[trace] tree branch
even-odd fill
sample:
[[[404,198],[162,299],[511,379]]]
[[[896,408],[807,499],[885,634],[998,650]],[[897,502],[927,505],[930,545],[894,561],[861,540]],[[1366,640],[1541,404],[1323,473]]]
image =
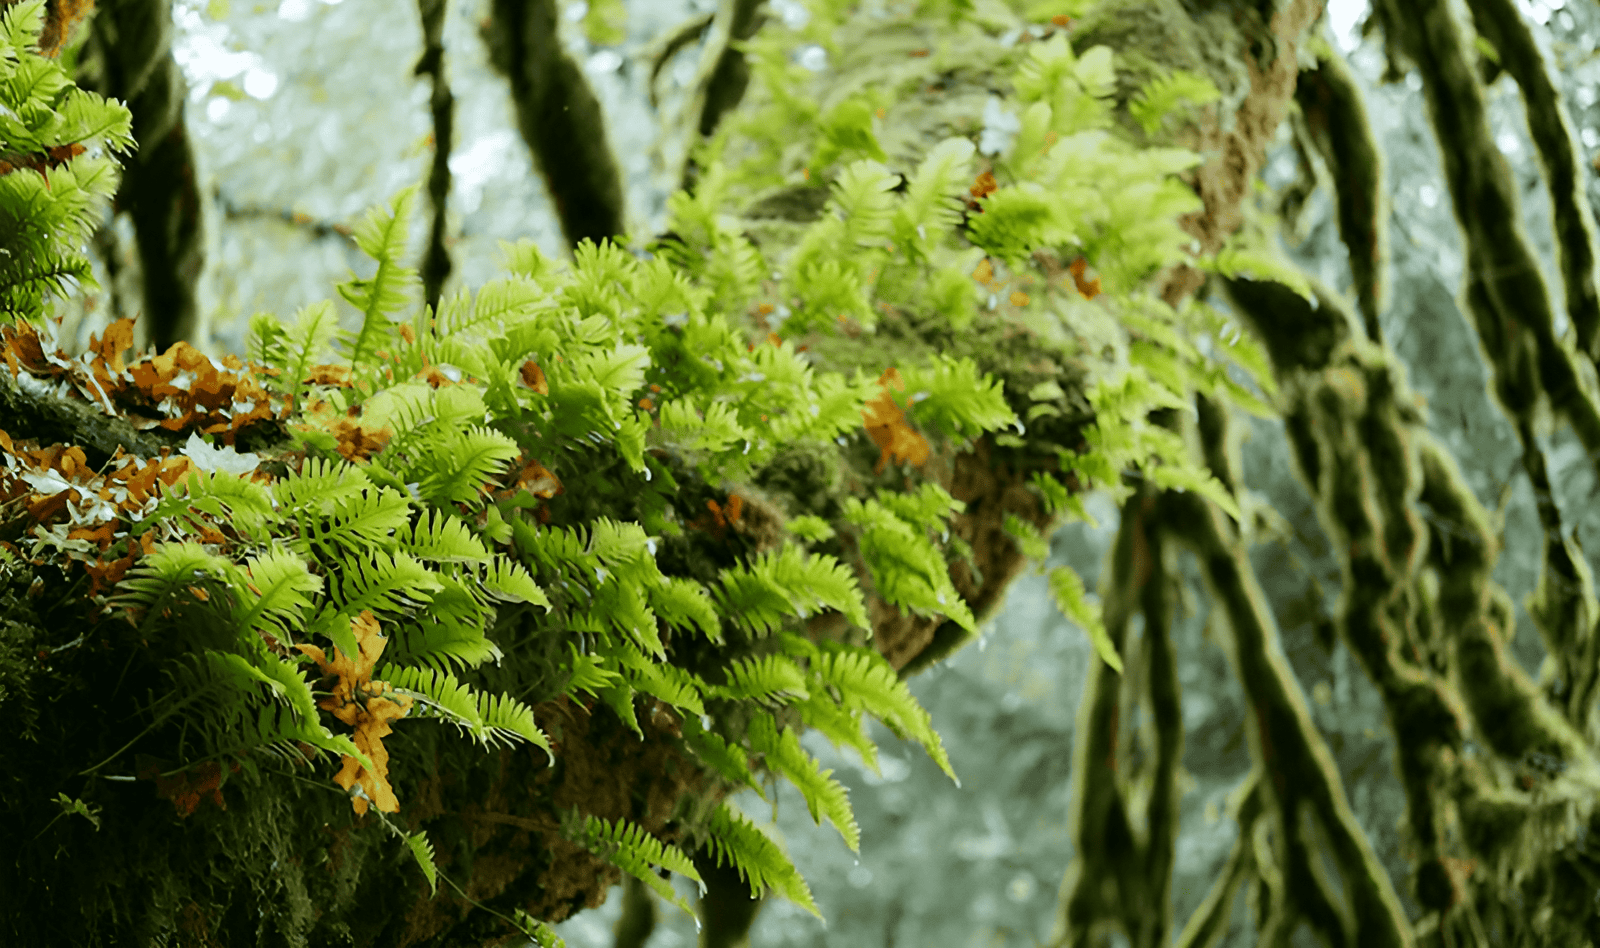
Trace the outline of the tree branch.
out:
[[[607,138],[602,109],[579,66],[561,45],[556,0],[494,0],[482,31],[495,68],[508,77],[520,131],[551,196],[568,246],[575,249],[585,238],[593,242],[619,238],[624,234],[624,196],[619,170]]]

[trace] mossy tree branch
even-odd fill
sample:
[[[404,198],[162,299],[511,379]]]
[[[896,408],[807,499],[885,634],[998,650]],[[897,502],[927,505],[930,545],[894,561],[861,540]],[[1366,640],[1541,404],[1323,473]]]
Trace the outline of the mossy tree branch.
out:
[[[1092,933],[1110,923],[1122,928],[1135,948],[1160,948],[1170,943],[1170,889],[1177,830],[1176,770],[1182,756],[1183,734],[1175,653],[1169,630],[1177,580],[1172,554],[1153,515],[1156,493],[1143,487],[1126,501],[1102,594],[1106,629],[1118,654],[1125,655],[1125,674],[1119,676],[1101,661],[1090,664],[1076,723],[1069,822],[1075,853],[1064,882],[1055,940],[1070,945],[1089,944]],[[1150,707],[1142,735],[1124,727],[1141,701]],[[1143,766],[1136,766],[1135,743],[1146,745]],[[1132,619],[1143,618],[1137,640],[1128,634]],[[1107,899],[1106,879],[1114,880],[1115,899]]]
[[[508,78],[520,133],[530,149],[553,202],[566,241],[573,249],[585,238],[597,244],[603,239],[622,237],[625,225],[624,195],[618,165],[607,138],[603,112],[580,67],[565,50],[560,39],[558,10],[556,0],[494,0],[483,31],[493,66]]]
[[[692,193],[700,171],[693,158],[693,146],[698,140],[710,137],[726,114],[739,104],[749,83],[750,70],[744,53],[731,43],[750,39],[767,19],[763,10],[766,0],[722,0],[711,24],[711,31],[684,112],[684,129],[687,139],[679,180],[679,187]]]
[[[133,116],[133,131],[140,148],[127,159],[114,210],[129,212],[134,226],[141,269],[144,322],[140,325],[159,352],[182,339],[204,349],[208,343],[208,331],[197,291],[205,260],[205,216],[194,151],[183,110],[188,86],[172,54],[173,26],[169,0],[102,0],[91,22],[87,61],[80,61],[79,86],[126,102]]]
[[[1382,343],[1379,315],[1387,307],[1388,215],[1382,160],[1360,91],[1347,65],[1324,40],[1312,44],[1316,66],[1301,71],[1294,93],[1311,143],[1327,167],[1333,187],[1339,233],[1348,250],[1356,300],[1369,340]]]
[[[1274,842],[1269,852],[1256,847],[1256,874],[1262,881],[1259,932],[1262,944],[1275,944],[1306,920],[1333,944],[1409,946],[1414,942],[1393,886],[1349,806],[1331,754],[1312,721],[1304,693],[1285,659],[1274,618],[1248,559],[1247,545],[1227,516],[1193,494],[1167,492],[1162,497],[1162,522],[1173,526],[1198,557],[1214,602],[1222,611],[1229,634],[1226,645],[1251,711],[1247,728],[1254,760],[1268,777],[1262,783],[1267,825]],[[1321,853],[1332,859],[1344,881],[1344,900],[1336,899],[1317,862]],[[1225,437],[1226,425],[1214,420],[1212,429]],[[1214,448],[1205,453],[1211,458],[1226,456]]]
[[[1498,871],[1556,857],[1561,841],[1535,857],[1515,823],[1495,823],[1513,803],[1495,786],[1516,768],[1529,779],[1528,751],[1547,755],[1561,775],[1541,792],[1577,803],[1593,793],[1595,757],[1579,733],[1550,706],[1505,652],[1510,606],[1490,578],[1497,541],[1485,514],[1448,453],[1429,434],[1393,358],[1360,339],[1356,319],[1314,281],[1316,308],[1283,285],[1231,279],[1224,283],[1228,298],[1251,329],[1267,339],[1285,402],[1283,412],[1297,471],[1312,493],[1343,568],[1345,587],[1339,617],[1342,637],[1380,690],[1397,738],[1396,761],[1407,803],[1408,849],[1420,866],[1414,883],[1418,902],[1432,913],[1424,931],[1448,930],[1467,939],[1502,896],[1491,882],[1481,883],[1489,893],[1475,900],[1467,879],[1505,879]],[[1589,815],[1580,803],[1574,823],[1563,827],[1553,810],[1541,809],[1538,823],[1553,841],[1567,838]],[[1319,344],[1295,348],[1284,344],[1285,326],[1299,327]],[[1477,735],[1499,759],[1487,762],[1474,756],[1470,738]],[[1523,897],[1549,897],[1542,881],[1524,887]],[[1474,864],[1491,869],[1487,876],[1471,876]],[[1524,796],[1528,816],[1539,806]]]
[[[432,212],[428,243],[421,269],[424,304],[437,313],[443,285],[450,275],[452,265],[446,243],[447,208],[451,177],[448,164],[453,145],[454,99],[445,74],[443,38],[443,30],[448,0],[418,0],[424,44],[424,51],[414,70],[416,76],[429,76],[431,81],[430,109],[433,125],[434,155],[430,167],[427,186]]]
[[[1596,257],[1596,228],[1586,191],[1579,148],[1570,116],[1553,79],[1550,65],[1538,49],[1528,25],[1510,0],[1467,0],[1478,32],[1496,49],[1500,65],[1521,88],[1530,134],[1545,175],[1552,203],[1557,262],[1565,290],[1567,313],[1576,332],[1576,349],[1592,360],[1600,359],[1600,292],[1597,288]]]

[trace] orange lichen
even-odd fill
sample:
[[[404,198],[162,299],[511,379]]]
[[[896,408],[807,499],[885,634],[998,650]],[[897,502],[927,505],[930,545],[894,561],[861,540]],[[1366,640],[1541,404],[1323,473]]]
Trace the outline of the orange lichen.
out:
[[[920,465],[929,459],[931,451],[928,441],[906,422],[904,412],[894,401],[888,390],[890,384],[897,390],[904,390],[905,384],[897,369],[889,367],[878,380],[884,388],[880,395],[868,402],[862,413],[868,435],[882,450],[874,473],[879,474],[890,459]]]
[[[360,654],[349,657],[336,648],[331,662],[320,647],[303,644],[294,647],[315,660],[325,676],[337,676],[332,693],[318,703],[318,707],[331,713],[339,720],[355,729],[352,741],[372,761],[373,769],[368,771],[354,757],[344,755],[342,768],[333,780],[347,791],[359,782],[366,796],[352,796],[352,803],[357,814],[366,813],[369,798],[382,812],[397,813],[399,805],[387,776],[388,753],[381,740],[392,732],[391,722],[405,716],[413,702],[409,696],[395,694],[388,682],[371,682],[372,672],[387,643],[372,613],[365,610],[351,622]]]

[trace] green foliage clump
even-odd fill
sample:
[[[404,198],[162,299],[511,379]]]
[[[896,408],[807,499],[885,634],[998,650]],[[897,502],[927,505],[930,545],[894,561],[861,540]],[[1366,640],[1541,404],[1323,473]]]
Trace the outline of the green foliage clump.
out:
[[[968,353],[893,354],[872,339],[882,317],[899,312],[954,330],[1024,329],[1047,350],[1091,364],[1094,419],[1080,445],[1053,445],[1058,472],[1032,478],[1048,510],[1086,516],[1076,494],[1092,483],[1122,497],[1124,470],[1207,495],[1237,516],[1232,496],[1144,415],[1199,388],[1261,403],[1191,342],[1205,332],[1271,396],[1262,356],[1198,306],[1175,311],[1151,293],[1150,278],[1188,257],[1178,218],[1199,203],[1175,176],[1199,160],[1181,148],[1132,146],[1110,127],[1116,60],[1104,46],[1076,53],[1062,35],[1011,48],[998,36],[1021,23],[1003,7],[921,3],[941,17],[938,37],[906,11],[881,19],[825,2],[798,33],[772,24],[751,41],[753,107],[695,152],[707,173],[669,202],[673,235],[643,252],[583,242],[571,263],[546,259],[533,243],[502,244],[508,276],[430,307],[414,305],[415,270],[401,263],[414,188],[370,213],[354,234],[377,273],[337,286],[360,320],[344,331],[331,300],[304,307],[287,325],[266,312],[252,317],[249,354],[294,413],[287,428],[299,447],[270,475],[256,456],[197,443],[188,453],[206,464],[130,519],[146,550],[108,604],[129,611],[142,641],[162,643],[139,736],[89,772],[164,734],[181,763],[338,753],[346,767],[336,779],[359,804],[394,813],[381,739],[403,716],[443,719],[481,743],[523,742],[555,756],[527,701],[596,696],[642,737],[635,699],[649,697],[677,712],[687,753],[730,783],[760,789],[759,771],[785,775],[855,850],[860,833],[842,786],[798,745],[802,726],[877,763],[864,715],[919,743],[955,779],[933,723],[877,649],[802,635],[804,620],[830,610],[870,636],[861,578],[888,604],[975,632],[978,620],[949,579],[950,521],[965,505],[916,470],[933,438],[948,455],[986,436],[1010,448],[1067,394],[1050,382],[1012,393]],[[664,566],[664,547],[738,522],[737,491],[798,451],[839,462],[867,434],[897,466],[905,488],[821,499],[756,546]],[[816,911],[805,883],[773,841],[725,803],[690,827],[689,836],[750,881]],[[571,813],[563,832],[662,891],[651,865],[696,877],[684,854],[625,822]],[[47,260],[46,236],[65,232],[75,194],[109,194],[68,163],[26,195],[0,177],[0,209],[65,201],[18,259]],[[71,133],[125,142],[117,114],[70,95],[21,112],[43,149]],[[820,215],[760,228],[732,213],[775,188],[821,190]],[[1121,668],[1076,575],[1051,576],[1058,603]],[[931,74],[1008,88],[988,129],[972,96],[924,91]],[[1154,130],[1180,101],[1206,101],[1195,80],[1147,89],[1139,118]],[[796,41],[816,42],[842,65],[815,74],[787,60]],[[431,843],[422,832],[399,834],[432,887],[438,880]],[[557,644],[525,657],[495,641],[511,628]],[[1036,530],[1013,519],[1006,529],[1035,561],[1045,552]],[[43,3],[26,0],[6,20],[12,45]],[[866,576],[822,546],[850,538]],[[703,518],[688,491],[722,491]],[[780,317],[754,334],[745,314]]]
[[[46,293],[64,294],[68,277],[89,289],[96,286],[88,261],[78,252],[95,225],[99,209],[117,191],[118,165],[110,156],[93,152],[132,150],[131,114],[125,106],[76,87],[60,64],[38,54],[37,38],[42,25],[47,0],[22,0],[0,14],[0,316],[37,322],[43,317]]]

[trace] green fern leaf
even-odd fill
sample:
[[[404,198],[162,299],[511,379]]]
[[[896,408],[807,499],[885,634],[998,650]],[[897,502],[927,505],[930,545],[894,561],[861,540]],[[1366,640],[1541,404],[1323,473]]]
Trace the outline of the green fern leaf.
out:
[[[404,837],[406,844],[430,885],[431,894],[437,895],[437,870],[435,865],[434,850],[424,831],[420,830]]]
[[[759,898],[764,889],[772,889],[822,920],[808,886],[794,865],[778,846],[745,815],[724,800],[713,813],[708,825],[707,845],[719,865],[732,866],[750,885],[752,898]]]
[[[1069,566],[1056,566],[1048,572],[1048,583],[1052,596],[1061,612],[1086,632],[1100,657],[1121,675],[1123,667],[1102,621],[1097,608],[1091,606],[1085,601],[1082,580]]]
[[[695,756],[732,782],[747,786],[765,799],[765,790],[752,774],[744,749],[738,745],[730,743],[714,731],[708,730],[699,716],[686,716],[682,723],[682,737]]]
[[[824,815],[838,829],[847,845],[854,852],[859,852],[859,828],[849,803],[847,790],[837,781],[831,778],[832,769],[823,770],[819,762],[803,750],[794,731],[788,727],[779,732],[771,714],[761,713],[753,717],[748,731],[753,750],[766,754],[769,765],[780,771],[802,792],[814,821],[819,824]]]
[[[679,907],[692,916],[694,912],[691,906],[674,892],[670,885],[651,870],[650,866],[657,865],[700,883],[703,892],[704,883],[691,861],[682,851],[651,836],[637,825],[620,818],[614,822],[592,816],[586,817],[581,826],[576,823],[576,811],[568,811],[563,817],[563,834],[642,881],[665,900]]]

